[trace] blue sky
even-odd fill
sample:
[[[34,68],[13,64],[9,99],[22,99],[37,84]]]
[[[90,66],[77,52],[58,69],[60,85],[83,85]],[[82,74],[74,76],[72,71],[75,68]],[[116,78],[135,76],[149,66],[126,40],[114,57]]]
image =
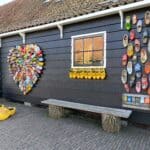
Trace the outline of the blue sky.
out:
[[[7,3],[13,1],[11,0],[0,0],[0,5],[3,5]]]

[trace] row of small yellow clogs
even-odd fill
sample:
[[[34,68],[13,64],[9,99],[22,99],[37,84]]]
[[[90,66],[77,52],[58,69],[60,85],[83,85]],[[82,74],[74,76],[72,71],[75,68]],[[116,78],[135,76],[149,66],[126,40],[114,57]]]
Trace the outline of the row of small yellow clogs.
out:
[[[106,72],[77,72],[73,71],[75,72],[70,72],[69,75],[70,78],[73,79],[95,79],[100,80],[101,79],[102,80],[106,78]]]

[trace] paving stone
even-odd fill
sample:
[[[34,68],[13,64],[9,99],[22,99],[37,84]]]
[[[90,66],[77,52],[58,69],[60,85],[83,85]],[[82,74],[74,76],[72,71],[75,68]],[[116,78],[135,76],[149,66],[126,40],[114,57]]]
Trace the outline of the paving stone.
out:
[[[15,150],[149,150],[150,144],[150,130],[138,128],[134,126],[130,125],[124,128],[117,134],[108,133],[104,132],[100,126],[99,122],[94,121],[85,119],[77,116],[71,116],[68,118],[59,119],[59,120],[52,119],[48,117],[48,109],[33,107],[28,107],[21,104],[9,102],[0,99],[0,102],[9,106],[16,106],[17,110],[16,115],[9,119],[0,123],[0,150],[10,150],[8,149]]]

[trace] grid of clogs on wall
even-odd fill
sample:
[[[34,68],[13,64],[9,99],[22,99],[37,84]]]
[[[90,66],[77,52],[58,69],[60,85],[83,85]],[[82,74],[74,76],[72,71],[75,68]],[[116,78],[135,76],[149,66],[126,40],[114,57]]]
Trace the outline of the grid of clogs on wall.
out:
[[[150,11],[146,11],[143,17],[143,18],[138,17],[138,15],[134,14],[131,16],[126,16],[125,21],[125,29],[128,31],[124,33],[123,37],[123,41],[124,53],[122,56],[122,66],[121,79],[124,89],[125,93],[122,95],[123,105],[124,107],[128,107],[138,109],[143,109],[150,110],[150,40],[149,36],[150,32]]]

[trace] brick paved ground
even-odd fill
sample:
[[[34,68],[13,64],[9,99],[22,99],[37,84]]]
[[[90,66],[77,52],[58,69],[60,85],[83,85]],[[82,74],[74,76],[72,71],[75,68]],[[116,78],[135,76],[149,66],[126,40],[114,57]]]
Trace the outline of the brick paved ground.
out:
[[[71,116],[71,117],[58,120],[55,120],[48,118],[46,109],[34,107],[28,107],[21,104],[6,102],[2,102],[8,105],[15,106],[17,107],[17,114],[13,117],[6,121],[0,123],[0,150],[150,150],[150,130],[140,129],[142,128],[137,128],[131,125],[125,128],[123,128],[119,134],[109,134],[104,132],[99,126],[98,122],[90,120],[80,118],[76,116]]]

